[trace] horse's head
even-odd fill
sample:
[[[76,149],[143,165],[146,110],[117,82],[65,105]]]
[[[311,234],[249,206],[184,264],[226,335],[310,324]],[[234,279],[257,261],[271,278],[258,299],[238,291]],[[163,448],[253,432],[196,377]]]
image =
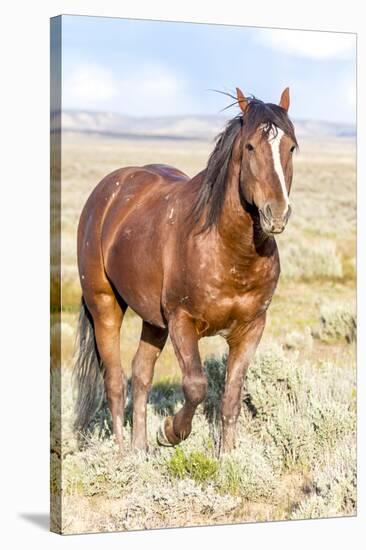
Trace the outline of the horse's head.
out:
[[[237,99],[243,114],[243,121],[241,137],[241,190],[245,200],[258,209],[261,227],[266,234],[275,234],[283,231],[290,216],[291,210],[289,199],[293,173],[292,156],[297,144],[293,126],[288,116],[288,110],[290,101],[288,87],[282,93],[279,105],[268,103],[255,99],[247,99],[238,87],[237,90]]]

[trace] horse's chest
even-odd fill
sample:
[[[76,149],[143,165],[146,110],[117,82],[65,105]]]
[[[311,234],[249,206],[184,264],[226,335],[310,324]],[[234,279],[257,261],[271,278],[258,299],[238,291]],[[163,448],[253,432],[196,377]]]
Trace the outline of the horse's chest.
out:
[[[207,325],[204,335],[219,334],[226,336],[232,332],[237,326],[246,324],[266,311],[270,304],[277,283],[279,272],[278,262],[269,260],[260,262],[244,272],[233,266],[223,275],[213,278],[207,285],[203,292],[202,299],[202,317]]]

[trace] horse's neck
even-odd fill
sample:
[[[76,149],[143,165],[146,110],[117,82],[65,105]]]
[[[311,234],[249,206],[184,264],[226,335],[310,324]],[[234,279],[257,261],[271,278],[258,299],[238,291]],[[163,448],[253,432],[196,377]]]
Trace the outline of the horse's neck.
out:
[[[240,195],[240,166],[241,162],[236,155],[233,155],[228,172],[228,180],[226,186],[226,193],[224,205],[222,210],[218,227],[218,232],[225,245],[227,250],[231,250],[233,254],[241,255],[248,258],[252,256],[262,255],[264,250],[266,254],[276,246],[273,238],[268,238],[264,233],[260,225],[258,216],[255,216],[246,208]]]

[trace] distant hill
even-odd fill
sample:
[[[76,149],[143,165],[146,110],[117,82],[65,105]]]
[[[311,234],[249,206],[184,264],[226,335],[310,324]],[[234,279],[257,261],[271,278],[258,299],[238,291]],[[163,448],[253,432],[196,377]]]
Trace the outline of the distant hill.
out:
[[[181,140],[185,139],[212,140],[222,129],[229,117],[219,116],[175,116],[153,117],[134,117],[113,113],[70,110],[65,110],[62,115],[62,131],[105,135],[113,137],[126,137],[141,139],[172,139]],[[355,137],[356,129],[354,125],[311,120],[294,120],[297,137]],[[60,115],[54,115],[52,122],[52,128],[57,131],[60,127]]]
[[[312,120],[295,120],[294,122],[296,129],[296,135],[299,137],[356,137],[356,128],[353,124],[340,123]]]

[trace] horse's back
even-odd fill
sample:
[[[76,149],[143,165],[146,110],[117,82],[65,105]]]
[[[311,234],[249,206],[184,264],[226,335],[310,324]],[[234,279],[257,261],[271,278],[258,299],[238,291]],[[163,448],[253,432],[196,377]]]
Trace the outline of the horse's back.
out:
[[[148,195],[160,196],[164,191],[163,187],[171,183],[187,181],[189,176],[174,167],[162,164],[151,164],[140,167],[134,166],[121,168],[112,172],[102,179],[94,189],[86,202],[80,217],[78,231],[79,239],[83,240],[86,232],[100,229],[113,218],[113,212],[117,211],[120,222],[126,213],[140,206],[139,199],[146,203]]]
[[[163,164],[150,164],[142,167],[147,170],[152,171],[157,174],[161,176],[171,182],[176,181],[185,181],[189,179],[189,178],[185,173],[178,169],[172,166]]]

